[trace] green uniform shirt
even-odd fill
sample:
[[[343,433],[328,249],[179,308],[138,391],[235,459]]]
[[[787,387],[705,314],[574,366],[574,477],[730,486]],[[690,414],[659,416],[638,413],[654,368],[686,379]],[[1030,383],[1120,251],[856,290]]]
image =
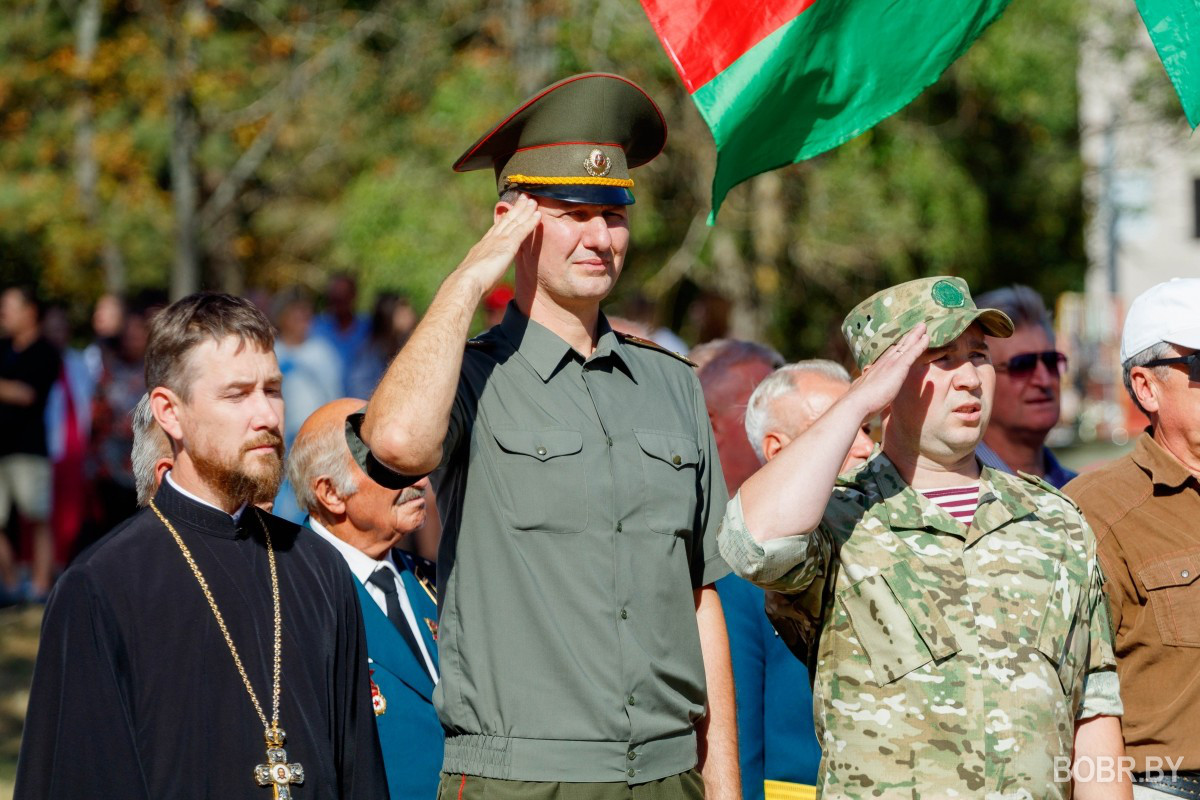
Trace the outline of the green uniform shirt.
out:
[[[444,526],[438,561],[440,681],[433,698],[447,732],[445,772],[517,780],[643,783],[690,770],[697,762],[694,724],[704,713],[707,693],[692,592],[729,572],[714,539],[727,496],[709,421],[694,370],[680,358],[614,333],[601,315],[597,348],[586,361],[555,334],[510,307],[502,323],[468,345],[444,449],[437,496]]]
[[[746,529],[738,496],[730,502],[720,536],[721,549],[737,573],[768,589],[767,611],[790,644],[812,647],[816,728],[824,753],[818,780],[825,798],[883,796],[1068,798],[1074,726],[1082,711],[1120,715],[1110,629],[1093,534],[1075,504],[1037,479],[983,468],[978,508],[969,528],[906,484],[888,458],[878,451],[865,465],[839,479],[820,526],[812,533],[757,544]]]

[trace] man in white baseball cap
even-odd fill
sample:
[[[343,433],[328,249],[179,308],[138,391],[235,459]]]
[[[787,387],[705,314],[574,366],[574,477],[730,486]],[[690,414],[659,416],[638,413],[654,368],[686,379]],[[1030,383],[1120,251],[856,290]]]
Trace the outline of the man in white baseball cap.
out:
[[[1200,681],[1196,680],[1196,665],[1200,652],[1200,398],[1200,279],[1176,279],[1154,286],[1134,300],[1126,317],[1121,349],[1124,382],[1135,403],[1151,421],[1130,454],[1069,483],[1064,489],[1080,506],[1096,534],[1112,615],[1119,680],[1125,711],[1123,733],[1127,754],[1135,760],[1134,798],[1200,797]]]

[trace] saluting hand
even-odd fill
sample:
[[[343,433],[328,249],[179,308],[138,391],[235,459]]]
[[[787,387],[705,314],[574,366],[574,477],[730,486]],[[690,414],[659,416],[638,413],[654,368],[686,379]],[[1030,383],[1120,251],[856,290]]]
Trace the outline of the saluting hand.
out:
[[[897,396],[914,363],[928,349],[929,337],[924,323],[920,323],[890,347],[873,363],[864,369],[863,373],[852,385],[847,397],[853,396],[855,401],[861,405],[865,419],[875,415],[890,405]]]
[[[521,245],[536,227],[541,217],[536,201],[527,195],[522,194],[507,213],[503,214],[471,249],[456,270],[463,275],[469,275],[476,283],[481,296],[492,289],[504,275]]]

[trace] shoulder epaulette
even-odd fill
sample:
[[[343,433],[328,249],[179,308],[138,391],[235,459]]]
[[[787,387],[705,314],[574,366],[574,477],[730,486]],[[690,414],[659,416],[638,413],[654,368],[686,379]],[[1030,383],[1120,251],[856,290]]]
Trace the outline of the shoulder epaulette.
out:
[[[418,565],[423,574],[431,579],[436,575],[436,563],[424,558],[418,557]]]
[[[1082,513],[1077,503],[1060,489],[1054,486],[1041,477],[1025,472],[1017,470],[1017,475],[1022,479],[1037,486],[1038,488],[1050,493],[1064,500],[1071,506]]]
[[[658,351],[677,359],[696,369],[696,364],[683,355],[670,350],[650,340],[630,334],[616,331],[616,335],[622,342]]]
[[[412,554],[414,572],[419,579],[426,581],[432,586],[436,586],[436,564],[422,557]]]
[[[422,586],[430,598],[436,605],[436,563],[411,552],[397,549],[399,557],[403,559],[414,576]]]

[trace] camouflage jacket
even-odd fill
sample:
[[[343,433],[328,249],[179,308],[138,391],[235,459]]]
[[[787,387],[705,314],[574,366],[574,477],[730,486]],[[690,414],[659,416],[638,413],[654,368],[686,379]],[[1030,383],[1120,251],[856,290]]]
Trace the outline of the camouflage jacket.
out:
[[[823,798],[862,797],[1066,798],[1071,784],[1056,781],[1056,765],[1070,765],[1075,723],[1083,704],[1085,676],[1102,674],[1115,689],[1112,637],[1092,532],[1073,502],[1037,479],[983,468],[978,509],[969,528],[911,488],[880,451],[864,465],[839,479],[820,526],[813,533],[757,544],[744,526],[739,495],[730,502],[718,537],[722,553],[736,572],[768,590],[767,611],[786,641],[805,656],[813,676],[815,725],[824,753],[818,781]],[[1110,712],[1120,714],[1119,697]]]

